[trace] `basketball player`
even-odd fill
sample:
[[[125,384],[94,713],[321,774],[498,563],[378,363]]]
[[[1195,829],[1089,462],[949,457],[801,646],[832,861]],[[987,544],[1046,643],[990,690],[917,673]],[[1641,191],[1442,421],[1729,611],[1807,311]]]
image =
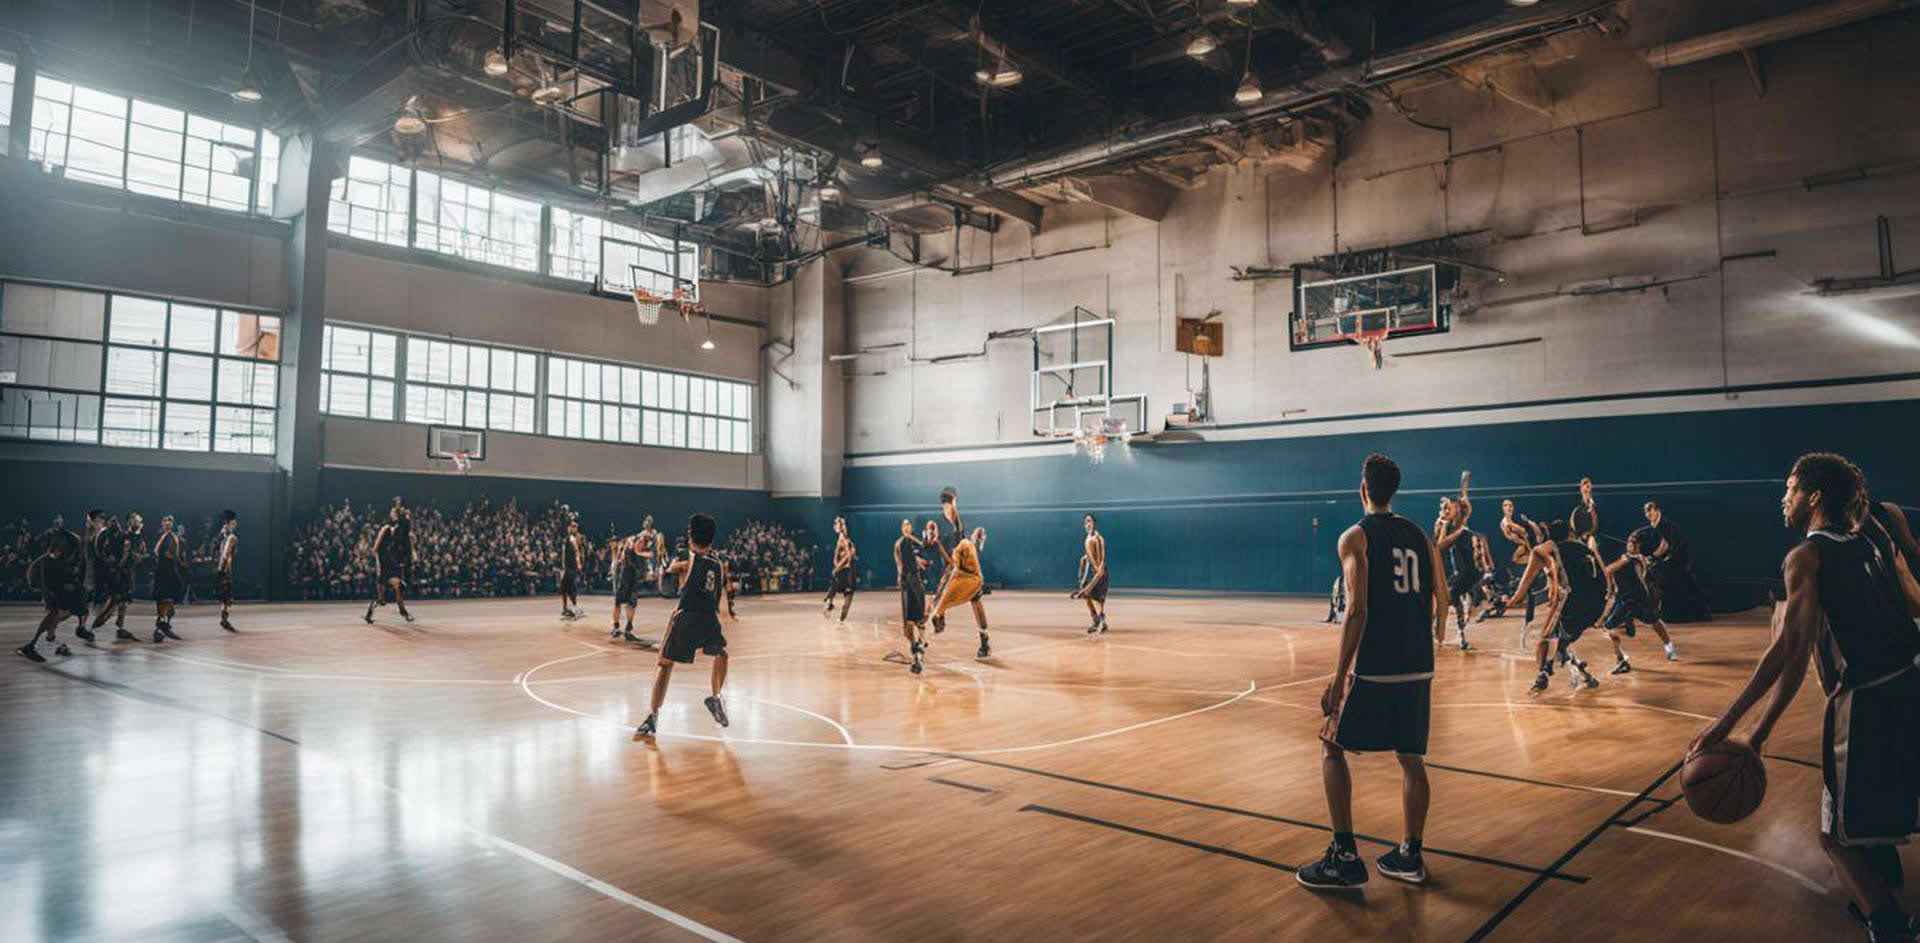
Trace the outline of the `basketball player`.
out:
[[[221,513],[222,528],[216,556],[215,575],[215,594],[221,605],[219,626],[229,632],[237,632],[229,618],[234,592],[234,569],[237,546],[237,514],[231,510],[226,510]]]
[[[1463,494],[1460,502],[1443,497],[1439,518],[1435,522],[1435,548],[1443,553],[1450,575],[1446,590],[1450,608],[1455,612],[1458,631],[1459,650],[1468,651],[1471,647],[1466,637],[1466,629],[1470,608],[1476,607],[1479,588],[1482,578],[1475,550],[1479,535],[1465,526],[1464,517],[1466,510],[1463,478]]]
[[[136,570],[148,553],[144,537],[144,520],[138,512],[130,511],[127,515],[127,526],[122,538],[124,548],[119,566],[114,576],[112,595],[117,604],[114,610],[114,621],[117,632],[124,630],[126,612],[134,593]],[[170,638],[178,639],[169,626],[155,630]]]
[[[649,714],[633,735],[636,740],[655,736],[658,716],[675,664],[691,664],[697,651],[712,656],[711,695],[703,701],[716,723],[723,727],[730,725],[720,697],[727,671],[727,649],[718,612],[721,592],[727,578],[726,566],[710,554],[717,526],[711,517],[697,513],[688,520],[688,558],[671,562],[666,569],[680,579],[680,603],[670,618],[652,690]]]
[[[1360,494],[1366,515],[1339,537],[1338,553],[1349,598],[1334,675],[1322,697],[1323,780],[1334,836],[1323,856],[1295,872],[1298,882],[1312,889],[1346,889],[1364,886],[1370,875],[1355,846],[1351,809],[1352,785],[1345,753],[1394,750],[1402,769],[1405,840],[1375,861],[1383,876],[1418,884],[1427,879],[1421,848],[1430,795],[1424,762],[1428,739],[1435,646],[1443,636],[1448,605],[1444,566],[1439,552],[1418,525],[1392,512],[1391,501],[1400,485],[1400,469],[1390,458],[1375,453],[1364,461]]]
[[[635,539],[635,550],[640,569],[640,579],[649,584],[657,584],[660,580],[658,569],[662,537],[656,528],[653,517],[649,515],[644,518],[642,531]]]
[[[1509,559],[1511,563],[1524,569],[1527,563],[1532,548],[1537,542],[1531,521],[1518,511],[1513,499],[1504,499],[1502,503],[1502,517],[1499,527],[1501,534],[1514,545]],[[1530,625],[1533,620],[1535,608],[1535,597],[1529,594],[1524,622]],[[1508,606],[1504,593],[1497,603],[1498,608],[1503,614]]]
[[[839,594],[845,594],[845,600],[838,620],[844,622],[851,605],[855,590],[855,573],[853,565],[856,556],[854,545],[847,533],[844,517],[836,517],[833,525],[836,537],[831,580],[825,600],[825,613],[829,614],[833,611],[834,597]]]
[[[1590,689],[1600,685],[1573,651],[1573,644],[1601,617],[1605,599],[1605,586],[1598,558],[1586,544],[1571,538],[1571,531],[1566,522],[1555,520],[1548,525],[1549,540],[1534,548],[1525,571],[1509,605],[1517,605],[1535,577],[1544,570],[1549,578],[1547,624],[1537,645],[1538,675],[1529,692],[1537,694],[1547,689],[1553,666],[1549,643],[1558,642],[1560,660],[1572,664],[1570,678],[1576,689],[1583,683]]]
[[[650,647],[651,641],[633,634],[633,619],[643,578],[645,565],[640,550],[651,538],[643,533],[617,543],[614,553],[615,560],[613,622],[609,639],[620,639]],[[621,611],[624,606],[626,616],[624,631],[621,625]]]
[[[1644,581],[1645,569],[1648,565],[1641,534],[1637,532],[1629,536],[1626,552],[1604,567],[1614,591],[1603,622],[1616,657],[1616,664],[1611,674],[1625,674],[1632,670],[1621,641],[1623,637],[1630,638],[1635,635],[1635,620],[1647,622],[1661,640],[1668,661],[1677,661],[1677,655],[1668,630],[1653,605]]]
[[[1505,595],[1501,590],[1497,571],[1490,544],[1485,535],[1475,532],[1473,539],[1473,552],[1475,561],[1481,572],[1480,582],[1476,589],[1480,606],[1475,622],[1483,622],[1504,612]]]
[[[1699,734],[1689,748],[1689,755],[1724,741],[1763,695],[1773,692],[1747,740],[1757,754],[1802,685],[1809,660],[1813,659],[1826,700],[1822,752],[1821,844],[1869,927],[1869,941],[1913,941],[1915,926],[1902,911],[1871,849],[1905,842],[1920,829],[1920,727],[1920,639],[1911,620],[1920,615],[1920,586],[1884,529],[1870,522],[1857,529],[1852,525],[1866,494],[1862,472],[1844,457],[1827,452],[1802,455],[1791,469],[1781,507],[1786,525],[1807,535],[1783,561],[1786,602],[1776,609],[1773,637],[1747,684],[1722,715]]]
[[[156,616],[156,631],[177,638],[171,630],[171,620],[181,599],[185,598],[187,564],[183,543],[175,529],[175,518],[166,514],[161,520],[160,533],[155,540],[152,552],[155,562],[153,592]],[[123,631],[116,633],[116,639],[135,640],[131,633]]]
[[[376,569],[374,596],[362,618],[371,625],[375,606],[384,605],[385,593],[389,592],[406,622],[415,621],[405,606],[404,591],[408,587],[413,553],[410,530],[410,516],[402,506],[397,503],[390,507],[389,520],[378,531],[371,549]]]
[[[77,630],[84,630],[87,605],[83,563],[73,549],[77,545],[63,539],[50,539],[44,542],[42,554],[30,563],[26,574],[28,583],[40,589],[46,612],[29,641],[16,652],[32,662],[44,662],[45,658],[35,648],[42,634],[55,644],[55,655],[66,656],[71,654],[69,647],[57,639],[57,625],[71,614],[81,620]],[[65,532],[56,519],[56,529]]]
[[[1085,536],[1080,566],[1085,577],[1072,596],[1085,600],[1092,620],[1086,632],[1090,636],[1105,634],[1108,629],[1105,608],[1109,585],[1105,539],[1097,530],[1095,518],[1090,512],[1083,517]]]
[[[1598,522],[1597,507],[1593,493],[1593,483],[1590,478],[1584,477],[1579,480],[1580,502],[1569,514],[1568,522],[1572,535],[1572,539],[1591,544],[1598,531]]]
[[[915,537],[911,519],[902,519],[900,527],[901,535],[894,545],[893,553],[900,596],[902,631],[909,644],[911,659],[910,671],[914,674],[922,674],[926,626],[926,595],[922,571],[927,565],[922,542]]]
[[[1916,525],[1920,525],[1920,508],[1904,507],[1891,502],[1872,502],[1869,506],[1869,515],[1887,531],[1896,551],[1900,553],[1911,572],[1920,573],[1920,541],[1916,540],[1913,529]]]
[[[117,615],[116,628],[124,629],[124,612],[131,593],[131,545],[117,518],[109,514],[87,549],[94,566],[92,595],[97,598],[94,618],[90,626],[76,627],[76,635],[89,642],[94,639],[93,629],[98,629],[111,617]],[[154,641],[159,643],[167,637],[160,628],[155,630]]]
[[[980,643],[975,657],[986,658],[991,654],[987,616],[982,601],[984,580],[980,557],[986,529],[978,527],[971,536],[966,532],[958,510],[956,489],[943,488],[940,494],[942,516],[950,529],[941,535],[936,544],[946,565],[938,601],[933,608],[931,619],[936,633],[945,631],[945,611],[964,602],[970,604],[976,621]],[[956,591],[954,585],[956,579],[962,583],[964,592]],[[966,545],[963,565],[960,547]]]
[[[108,564],[101,558],[102,548],[98,539],[107,531],[111,518],[104,510],[96,508],[87,510],[83,551],[84,567],[84,586],[90,611],[99,613],[101,624],[110,608],[107,604],[109,587]],[[76,634],[87,626],[84,616],[81,625],[76,628]]]
[[[578,619],[577,583],[585,561],[585,541],[579,530],[577,519],[570,516],[562,546],[562,569],[559,585],[562,607],[561,618],[567,620]]]

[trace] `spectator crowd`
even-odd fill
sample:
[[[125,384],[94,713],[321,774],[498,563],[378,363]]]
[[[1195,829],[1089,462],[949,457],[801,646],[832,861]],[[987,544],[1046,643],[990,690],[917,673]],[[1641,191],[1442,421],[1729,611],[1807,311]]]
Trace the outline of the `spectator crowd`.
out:
[[[504,504],[476,503],[449,514],[434,507],[410,507],[414,558],[410,576],[409,598],[454,598],[535,595],[557,592],[562,542],[568,522],[578,515],[566,505],[557,502],[537,511],[526,511],[510,500]],[[295,534],[290,575],[297,594],[306,599],[359,599],[371,596],[375,567],[370,547],[389,510],[383,506],[356,507],[349,503],[324,507],[310,524]],[[737,590],[749,593],[809,589],[814,549],[804,544],[804,533],[765,522],[751,522],[727,534],[716,551],[735,576]],[[638,534],[639,527],[619,531],[611,521],[597,538],[584,520],[581,528],[588,550],[582,575],[584,591],[610,589],[613,550],[621,542]],[[684,553],[684,538],[665,532],[670,552]]]

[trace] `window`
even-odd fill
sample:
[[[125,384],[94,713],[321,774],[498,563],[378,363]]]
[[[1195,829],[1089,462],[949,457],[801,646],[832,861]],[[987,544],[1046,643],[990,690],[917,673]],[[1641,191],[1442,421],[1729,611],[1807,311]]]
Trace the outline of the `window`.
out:
[[[548,367],[547,433],[556,436],[658,446],[744,453],[752,451],[750,407],[753,387],[749,384],[676,374],[631,366],[610,364],[553,356]]]
[[[549,263],[552,276],[595,282],[607,290],[631,290],[637,283],[663,296],[672,294],[672,276],[655,273],[674,271],[674,240],[643,232],[632,227],[554,207]],[[698,287],[698,246],[692,243],[681,243],[679,250],[679,277],[692,283],[696,299]],[[635,272],[634,264],[656,271]]]
[[[64,82],[44,74],[36,77],[28,158],[56,169],[68,178],[119,188],[125,180],[128,100]]]
[[[263,185],[269,192],[277,172],[277,136],[155,103],[111,95],[44,75],[36,79],[34,113],[29,157],[73,179],[123,189],[136,193],[244,213],[250,209],[252,194]],[[270,163],[260,152],[262,137],[272,139],[276,150]],[[12,70],[8,65],[4,74],[10,90]]]
[[[397,334],[329,324],[324,327],[320,411],[327,414],[383,420],[395,419]]]
[[[13,382],[0,390],[0,437],[97,443],[113,446],[268,454],[274,451],[281,321],[277,315],[11,281],[0,295],[0,333],[7,336],[9,355],[0,372],[12,372]]]
[[[550,273],[556,277],[595,282],[602,276],[603,252],[608,244],[603,244],[602,236],[637,244],[641,235],[638,229],[555,207],[552,211],[552,233],[550,251]]]
[[[333,181],[327,226],[331,231],[354,237],[399,246],[407,246],[408,217],[411,210],[411,174],[407,168],[353,156],[349,161],[347,176]]]
[[[541,204],[425,172],[418,173],[419,199],[414,246],[481,262],[525,270],[538,269]]]
[[[0,57],[0,155],[8,154],[8,132],[12,118],[11,111],[15,73],[15,68],[10,61]]]
[[[539,356],[531,352],[410,336],[406,345],[405,421],[529,433],[536,433],[535,410],[536,378]]]

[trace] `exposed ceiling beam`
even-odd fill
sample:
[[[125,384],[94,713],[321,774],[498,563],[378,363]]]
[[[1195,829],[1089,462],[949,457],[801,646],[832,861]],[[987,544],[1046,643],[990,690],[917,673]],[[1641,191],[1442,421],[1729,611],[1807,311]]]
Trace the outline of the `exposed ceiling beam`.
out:
[[[1091,202],[1153,222],[1163,220],[1179,192],[1175,188],[1160,180],[1142,174],[1105,174],[1078,179]]]
[[[962,0],[939,0],[936,7],[943,17],[955,25],[972,32],[974,40],[990,55],[1006,55],[1021,69],[1094,96],[1113,107],[1106,83],[1099,77],[1063,61],[1056,52],[1038,41],[987,21]]]

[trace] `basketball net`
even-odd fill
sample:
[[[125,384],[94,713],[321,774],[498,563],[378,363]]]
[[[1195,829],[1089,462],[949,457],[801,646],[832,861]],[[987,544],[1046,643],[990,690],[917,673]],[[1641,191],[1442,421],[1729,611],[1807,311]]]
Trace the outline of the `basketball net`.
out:
[[[1377,370],[1382,369],[1384,358],[1382,347],[1384,341],[1390,333],[1390,329],[1383,328],[1376,330],[1364,330],[1351,335],[1350,339],[1368,354],[1373,368]]]
[[[465,451],[457,451],[453,453],[452,460],[455,468],[463,474],[470,472],[471,466],[471,457],[469,453]]]
[[[658,295],[642,287],[635,287],[631,292],[636,308],[639,323],[645,326],[654,326],[658,324],[664,310],[677,311],[687,322],[701,310],[697,303],[685,299],[681,291],[677,290],[670,296]]]
[[[1126,423],[1124,419],[1107,418],[1102,420],[1101,426],[1096,429],[1080,429],[1075,431],[1074,438],[1076,451],[1085,454],[1093,464],[1104,463],[1109,445],[1116,445],[1123,449],[1130,448],[1127,437]]]

